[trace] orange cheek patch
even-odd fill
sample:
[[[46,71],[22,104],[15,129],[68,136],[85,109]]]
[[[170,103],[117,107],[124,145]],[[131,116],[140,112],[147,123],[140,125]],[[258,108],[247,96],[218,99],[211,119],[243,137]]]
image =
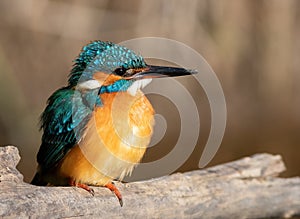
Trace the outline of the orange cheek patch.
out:
[[[114,82],[119,80],[123,78],[121,76],[113,75],[115,74],[110,74],[102,72],[96,72],[93,76],[94,79],[98,81],[99,81],[100,84],[106,86],[114,83]]]

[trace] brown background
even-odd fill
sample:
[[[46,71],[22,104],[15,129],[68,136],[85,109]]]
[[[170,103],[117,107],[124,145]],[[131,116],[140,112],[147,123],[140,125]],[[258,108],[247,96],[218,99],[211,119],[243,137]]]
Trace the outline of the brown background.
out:
[[[282,155],[288,167],[287,176],[300,175],[299,143],[300,115],[300,101],[299,97],[300,87],[300,61],[300,1],[294,0],[211,0],[191,1],[129,0],[131,1],[103,0],[99,1],[93,0],[84,1],[68,0],[0,0],[0,11],[0,145],[14,144],[18,146],[23,156],[19,168],[27,181],[32,177],[36,165],[35,156],[40,143],[41,133],[38,132],[38,118],[44,107],[47,98],[56,89],[64,85],[73,60],[83,45],[92,40],[98,39],[119,42],[133,38],[153,36],[170,38],[184,43],[198,51],[210,64],[216,73],[223,87],[227,103],[228,117],[226,132],[220,149],[210,165],[232,160],[243,156],[261,152],[268,152]],[[165,115],[169,128],[165,137],[160,144],[150,149],[144,160],[149,161],[161,157],[170,150],[179,133],[180,126],[176,108],[167,100],[157,97],[150,97],[158,112]],[[180,171],[195,169],[208,135],[210,120],[208,102],[201,88],[197,87],[192,79],[180,79],[190,90],[200,110],[201,130],[199,141],[194,153]]]

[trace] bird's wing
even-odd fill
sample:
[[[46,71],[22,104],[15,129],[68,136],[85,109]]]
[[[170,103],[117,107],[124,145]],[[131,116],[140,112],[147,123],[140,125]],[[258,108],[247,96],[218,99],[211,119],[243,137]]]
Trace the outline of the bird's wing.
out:
[[[48,104],[45,110],[41,116],[41,128],[44,132],[42,138],[42,142],[37,156],[37,160],[40,166],[43,170],[47,170],[55,166],[75,144],[79,142],[82,137],[85,127],[92,114],[92,109],[85,104],[79,91],[68,88],[63,88],[56,91],[48,100]]]

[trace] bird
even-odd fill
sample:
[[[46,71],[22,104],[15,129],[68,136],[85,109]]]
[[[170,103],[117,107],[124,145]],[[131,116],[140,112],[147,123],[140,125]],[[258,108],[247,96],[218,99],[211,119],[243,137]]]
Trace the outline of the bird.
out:
[[[155,78],[184,76],[196,73],[196,71],[178,67],[148,65],[142,56],[123,46],[107,41],[96,40],[89,43],[82,48],[80,53],[75,59],[69,75],[67,85],[57,90],[49,97],[45,108],[40,117],[40,129],[43,133],[37,157],[38,168],[30,184],[40,186],[71,186],[81,188],[94,195],[94,191],[91,186],[105,187],[112,191],[118,199],[121,206],[123,206],[123,197],[113,181],[122,181],[125,176],[129,176],[141,160],[150,142],[153,131],[155,110],[141,89],[148,85]]]

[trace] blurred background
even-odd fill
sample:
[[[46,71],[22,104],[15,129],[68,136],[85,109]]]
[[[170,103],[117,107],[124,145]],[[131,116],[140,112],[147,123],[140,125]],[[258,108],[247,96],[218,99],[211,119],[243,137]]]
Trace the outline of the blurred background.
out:
[[[116,43],[138,37],[164,37],[183,42],[202,54],[215,71],[223,87],[228,111],[226,132],[221,147],[209,166],[233,160],[244,156],[262,152],[281,154],[287,166],[284,176],[300,175],[300,97],[300,0],[201,0],[197,1],[137,0],[85,0],[0,0],[0,146],[14,145],[19,148],[22,158],[18,167],[28,182],[34,173],[36,166],[36,155],[40,142],[41,134],[38,129],[39,116],[45,107],[46,101],[53,91],[66,84],[67,76],[73,61],[84,44],[97,39],[112,41]],[[160,143],[149,150],[144,158],[145,162],[154,160],[163,156],[172,148],[180,130],[180,123],[175,107],[167,100],[156,96],[150,97],[158,113],[164,114],[169,127],[165,136]],[[191,79],[178,79],[189,88],[199,108],[201,123],[201,131],[197,146],[187,162],[178,171],[196,169],[202,151],[208,136],[210,125],[209,104],[202,89]]]

